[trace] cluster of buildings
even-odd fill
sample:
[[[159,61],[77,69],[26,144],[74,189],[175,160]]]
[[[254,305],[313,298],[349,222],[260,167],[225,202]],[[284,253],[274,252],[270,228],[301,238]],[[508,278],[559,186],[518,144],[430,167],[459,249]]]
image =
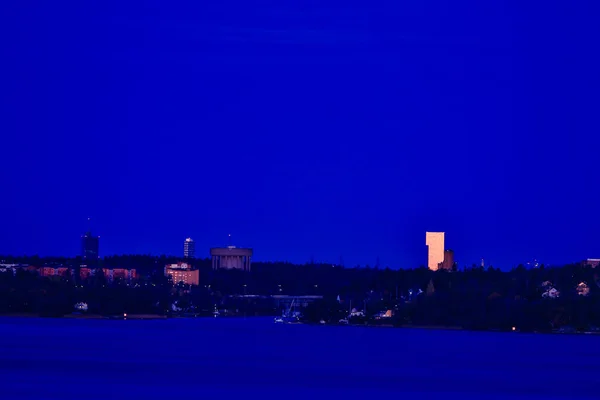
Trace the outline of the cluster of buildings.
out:
[[[36,266],[16,264],[0,264],[0,272],[10,271],[14,274],[20,269],[34,272],[43,277],[73,277],[78,276],[81,280],[85,280],[96,275],[100,271],[109,282],[121,279],[129,282],[139,277],[137,270],[133,268],[105,268],[99,266],[99,236],[93,236],[90,230],[81,236],[81,252],[82,264],[78,267],[59,265],[50,265]],[[222,248],[210,248],[213,269],[223,269],[247,271],[251,271],[251,259],[254,251],[249,248],[238,248],[232,245]],[[169,264],[164,267],[164,275],[171,278],[173,284],[183,283],[187,285],[199,285],[200,279],[199,270],[194,268],[190,262],[179,262],[173,264]],[[183,245],[183,256],[185,260],[191,260],[195,258],[195,242],[190,238],[186,238]]]
[[[239,248],[231,245],[223,248],[210,248],[211,261],[213,270],[223,269],[247,271],[251,271],[251,260],[253,253],[252,248]],[[200,278],[198,270],[193,268],[191,264],[186,262],[180,262],[178,263],[166,265],[164,270],[165,276],[170,276],[173,283],[183,283],[187,285],[199,285]],[[189,260],[195,258],[195,242],[190,238],[186,238],[183,247],[183,253],[184,259]]]
[[[223,269],[234,270],[251,271],[251,260],[254,251],[250,248],[238,248],[231,245],[221,248],[211,248],[210,253],[213,270]],[[455,265],[454,251],[445,248],[445,232],[426,232],[425,242],[427,249],[427,268],[433,271],[442,270],[452,271]],[[85,262],[92,262],[99,258],[99,236],[93,236],[89,230],[81,238],[82,257]],[[178,275],[195,283],[196,278],[190,275],[188,268],[192,268],[186,263],[180,263],[175,266],[165,266],[165,274],[173,276],[173,282],[178,282]],[[184,240],[183,247],[183,257],[187,260],[195,259],[195,241],[189,237]],[[581,264],[594,268],[600,266],[600,259],[586,259]]]
[[[89,229],[81,238],[81,255],[83,263],[79,268],[73,268],[61,265],[46,265],[39,267],[14,264],[0,264],[0,272],[10,270],[14,272],[21,268],[36,272],[43,277],[58,277],[78,275],[80,279],[85,280],[97,273],[100,269],[109,282],[119,278],[128,281],[138,279],[138,274],[135,268],[99,268],[99,236],[94,236]],[[226,247],[210,248],[211,261],[213,270],[230,270],[251,271],[251,262],[254,251],[250,248],[240,248],[230,245]],[[431,271],[444,270],[451,270],[455,267],[454,252],[445,248],[445,232],[426,232],[425,242],[427,249],[427,266]],[[172,279],[173,283],[183,283],[187,285],[199,285],[200,279],[198,270],[194,269],[190,261],[195,258],[195,243],[193,239],[188,237],[183,242],[183,258],[188,262],[180,262],[173,264],[169,264],[164,267],[164,274]],[[590,266],[594,268],[600,266],[600,259],[586,259],[581,264]],[[551,297],[557,295],[548,288],[547,295]]]
[[[109,282],[118,279],[123,279],[129,281],[137,279],[138,275],[136,269],[132,268],[94,268],[83,265],[77,268],[61,265],[46,265],[40,266],[17,264],[0,264],[0,272],[11,272],[15,275],[18,270],[24,270],[30,272],[35,272],[42,277],[64,277],[71,278],[78,276],[82,281],[97,274],[100,269]]]
[[[250,271],[253,252],[252,248],[240,248],[230,245],[223,248],[211,248],[210,252],[213,270],[221,269]],[[85,279],[93,275],[95,270],[93,267],[95,262],[99,259],[99,236],[93,236],[89,231],[81,237],[81,251],[82,259],[91,266],[80,267],[80,278]],[[164,267],[164,274],[172,279],[173,283],[183,283],[187,285],[199,285],[199,269],[194,269],[190,262],[177,262],[179,263],[169,264]],[[117,278],[122,278],[128,280],[135,279],[137,274],[135,269],[105,269],[103,271],[105,276],[110,280]],[[184,240],[183,247],[183,259],[192,261],[195,257],[195,243],[193,239],[188,237]],[[48,276],[61,275],[57,271],[48,270],[41,276]]]
[[[452,250],[445,250],[445,232],[426,232],[426,245],[428,249],[428,268],[433,271],[436,271],[440,269],[448,270],[452,270],[454,266],[454,254]]]
[[[247,271],[251,271],[251,259],[253,254],[253,250],[249,248],[239,248],[231,245],[223,248],[210,248],[211,261],[213,270],[223,269]],[[164,270],[165,276],[170,276],[173,283],[183,283],[187,285],[199,285],[199,271],[193,268],[191,264],[186,262],[180,262],[178,263],[166,265]],[[186,238],[183,247],[183,253],[184,259],[189,260],[195,258],[195,244],[192,238]]]
[[[229,246],[221,248],[211,248],[210,253],[213,270],[222,269],[249,271],[251,270],[251,262],[253,251],[251,248],[239,248],[230,244]],[[191,259],[195,258],[195,245],[193,239],[187,237],[184,242],[184,259]]]
[[[127,281],[131,281],[137,279],[138,275],[136,269],[132,268],[101,268],[102,272],[105,278],[110,282],[114,281],[116,279],[122,279]],[[100,270],[86,267],[80,267],[79,270],[79,275],[82,280],[84,280],[94,275]]]

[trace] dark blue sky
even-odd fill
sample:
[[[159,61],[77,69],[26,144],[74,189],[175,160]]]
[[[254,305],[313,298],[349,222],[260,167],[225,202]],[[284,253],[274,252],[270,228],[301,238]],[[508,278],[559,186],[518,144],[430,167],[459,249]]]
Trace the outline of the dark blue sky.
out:
[[[485,260],[505,268],[535,258],[551,264],[600,256],[600,188],[597,11],[572,4],[524,6],[519,2],[385,1],[373,5],[351,1],[254,2],[224,1],[174,5],[157,1],[135,2],[26,2],[10,0],[0,6],[3,57],[0,182],[0,254],[76,255],[86,218],[90,215],[101,238],[101,253],[181,253],[184,237],[195,238],[199,255],[208,255],[208,247],[227,243],[226,234],[233,233],[235,244],[254,247],[257,260],[323,261],[373,265],[379,255],[382,265],[407,268],[424,264],[425,230],[443,230],[461,265]]]

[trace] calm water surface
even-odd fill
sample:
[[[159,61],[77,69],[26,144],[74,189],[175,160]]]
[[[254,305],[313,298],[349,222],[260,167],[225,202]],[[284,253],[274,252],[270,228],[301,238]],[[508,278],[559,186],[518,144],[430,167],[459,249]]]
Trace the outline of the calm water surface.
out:
[[[167,398],[180,395],[189,398],[231,398],[235,396],[270,398],[304,398],[329,395],[362,398],[384,394],[415,395],[420,398],[436,398],[447,393],[464,399],[501,398],[600,398],[600,337],[371,328],[333,326],[275,325],[271,319],[196,319],[133,321],[0,318],[0,380],[3,399],[72,399]]]

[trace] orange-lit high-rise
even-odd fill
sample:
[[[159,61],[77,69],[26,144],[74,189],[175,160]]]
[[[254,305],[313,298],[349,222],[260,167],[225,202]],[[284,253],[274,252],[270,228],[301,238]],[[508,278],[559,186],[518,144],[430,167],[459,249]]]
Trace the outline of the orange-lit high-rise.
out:
[[[426,232],[426,244],[428,248],[428,268],[434,271],[438,270],[440,264],[444,262],[444,232]]]

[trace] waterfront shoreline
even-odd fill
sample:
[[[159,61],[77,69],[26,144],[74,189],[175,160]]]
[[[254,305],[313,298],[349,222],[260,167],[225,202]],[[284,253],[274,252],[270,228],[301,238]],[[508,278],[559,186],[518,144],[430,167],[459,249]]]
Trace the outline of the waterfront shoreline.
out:
[[[470,329],[458,326],[439,326],[417,325],[370,324],[349,324],[345,325],[332,323],[323,324],[311,322],[300,322],[292,324],[284,323],[282,325],[328,326],[329,327],[338,326],[372,328],[423,330],[446,331],[490,332],[488,333],[513,333],[532,334],[555,335],[600,335],[600,332],[592,331],[528,331],[524,332],[516,330]],[[69,314],[61,316],[43,316],[32,313],[16,313],[14,314],[0,314],[0,322],[4,319],[16,318],[33,319],[59,319],[82,320],[135,320],[140,321],[180,319],[178,320],[195,319],[216,319],[212,316],[199,316],[195,317],[175,316],[170,316],[155,314],[127,314],[126,316],[118,315],[107,316],[96,314]],[[258,318],[268,319],[268,316],[226,316],[218,319],[254,319]]]
[[[127,314],[126,316],[118,315],[107,316],[96,314],[68,314],[60,316],[46,316],[30,313],[18,313],[14,314],[1,314],[0,318],[24,318],[55,319],[73,319],[96,320],[118,319],[129,320],[150,320],[167,319],[170,317],[156,314]]]

